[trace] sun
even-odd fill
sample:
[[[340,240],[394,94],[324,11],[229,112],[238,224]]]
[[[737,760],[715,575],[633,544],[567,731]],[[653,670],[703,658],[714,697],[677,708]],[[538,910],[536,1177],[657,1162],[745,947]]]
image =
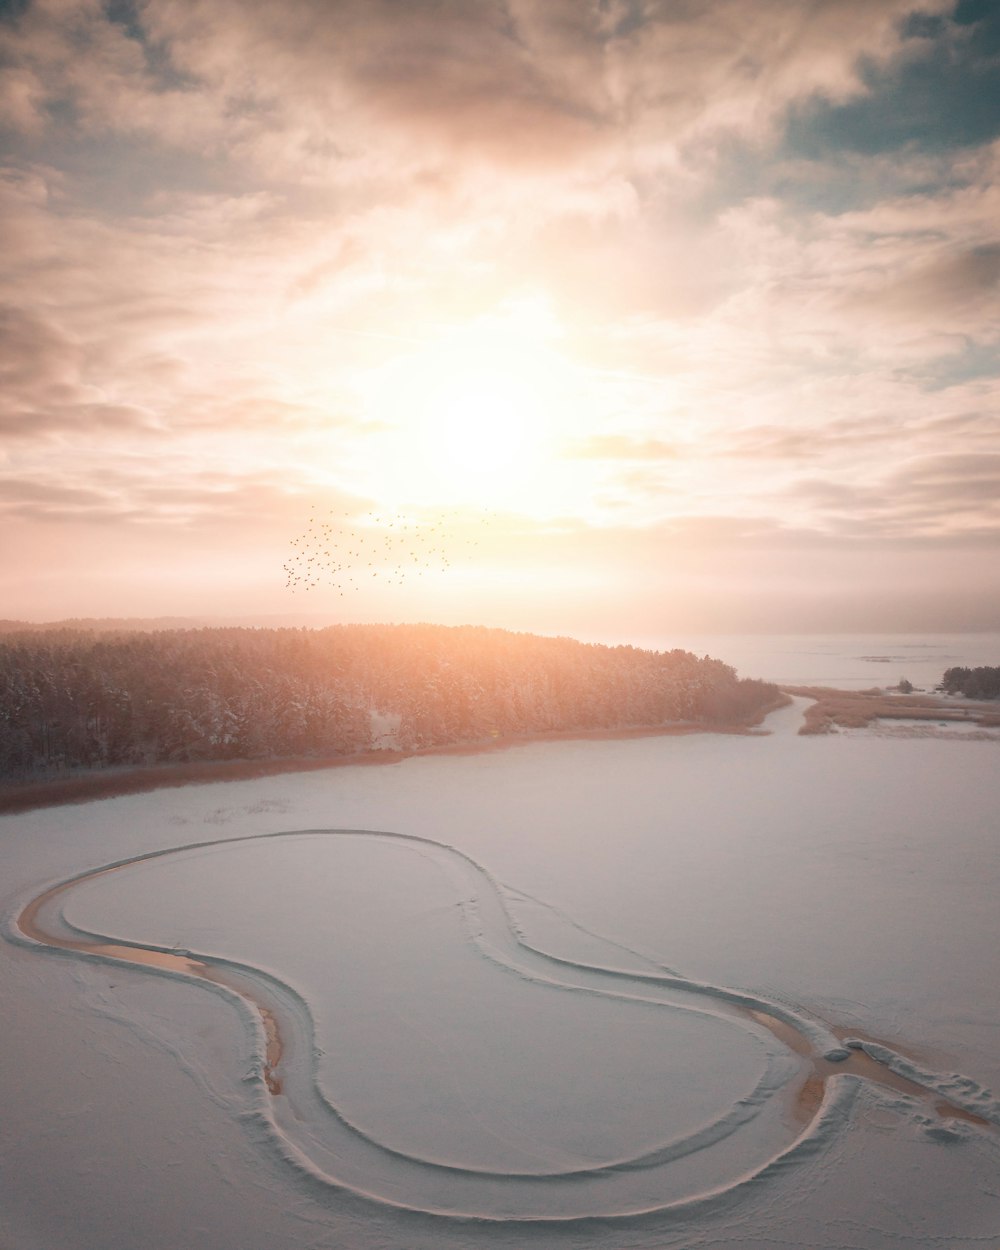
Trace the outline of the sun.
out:
[[[369,380],[366,407],[383,432],[373,443],[365,475],[373,492],[401,503],[460,504],[475,503],[490,507],[531,504],[557,471],[558,441],[565,432],[568,365],[524,315],[513,322],[479,322],[453,331],[396,358]]]
[[[421,468],[441,484],[464,474],[482,488],[496,478],[520,475],[542,452],[545,432],[545,410],[537,384],[501,371],[498,362],[483,362],[454,368],[427,388],[414,405],[414,422],[409,437],[421,444]]]

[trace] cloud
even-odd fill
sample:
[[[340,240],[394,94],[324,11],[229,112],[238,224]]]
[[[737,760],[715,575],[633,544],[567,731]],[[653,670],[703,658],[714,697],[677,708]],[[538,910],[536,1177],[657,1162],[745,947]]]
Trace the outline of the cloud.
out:
[[[323,488],[304,481],[294,482],[277,473],[196,469],[175,455],[161,459],[150,457],[127,468],[111,467],[98,475],[99,458],[93,458],[93,484],[84,484],[81,477],[65,470],[18,476],[0,476],[0,511],[7,519],[120,527],[143,530],[188,530],[199,533],[239,529],[252,533],[277,527],[279,541],[286,541],[312,510],[327,512],[367,511],[373,502],[353,492]]]
[[[294,166],[311,177],[337,176],[338,168],[387,177],[393,161],[408,173],[455,156],[506,166],[572,165],[595,154],[617,160],[620,137],[627,133],[642,167],[655,168],[674,150],[722,131],[767,132],[793,100],[819,95],[838,102],[868,91],[858,62],[890,63],[907,52],[903,18],[913,11],[940,12],[951,6],[940,2],[832,0],[806,7],[783,0],[747,4],[726,0],[697,5],[580,3],[576,0],[481,0],[409,0],[291,0],[279,7],[221,0],[148,0],[125,21],[93,0],[66,4],[36,0],[1,35],[3,54],[14,69],[12,118],[32,133],[68,116],[81,131],[142,134],[168,145],[209,149],[280,177]]]
[[[862,486],[816,477],[798,479],[787,490],[787,498],[815,513],[830,533],[845,538],[985,538],[1000,542],[1000,452],[975,454],[947,453],[913,458]]]
[[[48,322],[8,306],[0,308],[0,380],[4,387],[19,391],[41,385],[43,390],[53,387],[71,388],[79,373],[81,358],[80,348]]]
[[[901,27],[906,54],[887,64],[866,63],[862,74],[867,91],[848,101],[812,100],[794,111],[788,141],[792,150],[827,154],[844,150],[875,153],[904,149],[936,152],[989,142],[1000,134],[996,52],[1000,44],[1000,19],[995,6],[981,6],[978,13],[968,3],[943,8],[938,15],[915,12],[907,16]]]
[[[829,463],[846,458],[855,466],[861,456],[883,464],[889,456],[909,457],[918,448],[927,453],[947,454],[956,444],[968,449],[974,445],[978,452],[1000,450],[1000,415],[991,411],[961,411],[952,414],[911,419],[904,423],[896,413],[863,418],[850,418],[821,422],[797,429],[782,425],[762,425],[741,428],[715,448],[714,454],[724,458]]]
[[[994,505],[991,511],[1000,520],[1000,451],[992,454],[980,453],[974,455],[960,452],[920,458],[897,470],[892,477],[893,500],[932,499],[957,513],[966,511],[985,501]]]
[[[934,418],[923,423],[922,430],[929,435],[946,440],[951,443],[960,438],[963,448],[969,450],[974,444],[977,448],[988,447],[1000,447],[1000,411],[970,411]]]
[[[959,350],[953,351],[910,367],[906,372],[925,390],[936,392],[978,381],[986,385],[1000,378],[1000,340],[990,336],[981,341],[965,338]]]
[[[455,327],[532,300],[549,306],[560,331],[544,346],[565,363],[554,425],[563,446],[551,503],[569,530],[623,553],[665,542],[675,560],[780,548],[792,569],[804,546],[983,535],[995,529],[994,471],[979,473],[999,451],[994,363],[1000,296],[1000,145],[985,132],[927,142],[851,142],[848,119],[900,118],[922,69],[950,84],[944,60],[988,69],[951,0],[760,0],[643,0],[293,0],[277,6],[231,0],[32,0],[0,22],[8,153],[0,172],[0,224],[7,246],[0,286],[0,452],[7,517],[49,528],[89,519],[126,531],[279,533],[307,496],[347,497],[375,455],[369,380],[399,357],[447,341]]]
[[[805,429],[792,429],[785,426],[765,425],[742,428],[734,433],[730,440],[717,449],[717,454],[727,457],[797,461],[811,461],[827,459],[832,451],[867,449],[898,437],[898,429],[890,423],[879,425],[870,421],[848,419],[812,426]]]
[[[891,276],[877,288],[856,296],[848,303],[880,317],[892,317],[917,321],[946,319],[953,324],[982,324],[995,321],[1000,313],[1000,243],[993,242],[970,248],[939,249],[939,254],[929,261],[916,263],[910,271],[901,276]]]
[[[121,511],[112,493],[91,488],[25,480],[20,478],[0,477],[0,507],[5,515],[52,521],[76,521],[118,515]]]
[[[570,445],[563,454],[583,459],[652,461],[673,459],[678,453],[676,447],[662,440],[653,438],[639,439],[624,435],[611,434],[595,436],[581,442]]]
[[[44,318],[7,306],[0,309],[0,443],[6,438],[41,439],[55,432],[73,430],[119,432],[153,430],[150,414],[141,407],[125,403],[104,401],[95,397],[95,388],[84,382],[86,349]]]

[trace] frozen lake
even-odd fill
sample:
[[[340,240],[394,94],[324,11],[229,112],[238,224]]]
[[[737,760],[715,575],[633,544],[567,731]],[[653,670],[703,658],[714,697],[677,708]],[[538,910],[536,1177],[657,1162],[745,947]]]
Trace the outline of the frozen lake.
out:
[[[653,1247],[980,1248],[1000,1240],[1000,994],[999,744],[987,741],[796,736],[800,707],[769,717],[771,734],[538,743],[478,756],[450,756],[164,791],[2,819],[5,928],[45,888],[123,860],[135,861],[66,889],[42,918],[70,940],[139,943],[208,958],[274,1012],[282,1027],[281,1094],[266,1090],[261,1016],[222,986],[65,950],[3,944],[5,1114],[0,1132],[0,1245],[6,1250],[298,1247]],[[828,1067],[820,1107],[799,1097],[813,1065],[746,1011],[777,1012],[818,1054],[839,1035],[875,1039],[924,1085],[908,1093]],[[940,1114],[942,1103],[975,1111],[984,1124]]]
[[[767,679],[788,685],[822,685],[845,689],[860,689],[893,686],[905,677],[920,689],[933,690],[947,668],[958,666],[988,666],[1000,663],[1000,633],[967,634],[880,634],[734,635],[712,634],[685,636],[672,640],[636,640],[636,644],[658,649],[675,647],[720,657],[737,669],[740,676]]]

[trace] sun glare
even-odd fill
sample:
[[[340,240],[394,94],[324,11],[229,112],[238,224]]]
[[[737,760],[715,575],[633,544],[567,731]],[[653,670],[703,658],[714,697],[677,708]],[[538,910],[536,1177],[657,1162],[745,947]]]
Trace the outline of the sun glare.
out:
[[[399,501],[439,504],[476,502],[488,507],[516,504],[529,507],[554,471],[558,441],[568,428],[567,398],[569,366],[549,345],[531,317],[474,323],[392,361],[369,380],[367,410],[386,430],[367,466],[370,487]]]
[[[540,452],[544,431],[544,413],[536,392],[519,380],[504,376],[488,368],[461,369],[427,394],[413,434],[423,443],[427,461],[448,481],[455,475],[471,475],[483,484],[496,476],[513,474]]]

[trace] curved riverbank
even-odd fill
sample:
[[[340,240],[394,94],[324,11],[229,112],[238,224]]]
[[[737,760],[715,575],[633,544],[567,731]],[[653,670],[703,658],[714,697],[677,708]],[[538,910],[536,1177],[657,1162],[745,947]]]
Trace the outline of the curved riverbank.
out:
[[[249,780],[268,776],[354,766],[364,767],[396,764],[411,758],[441,755],[468,755],[507,749],[535,742],[613,740],[706,733],[748,735],[761,732],[759,727],[769,713],[789,704],[787,696],[745,722],[714,724],[679,722],[668,725],[564,730],[438,745],[410,750],[381,749],[342,755],[185,762],[124,769],[98,770],[44,780],[0,783],[0,814],[14,814],[51,806],[94,801],[186,785]]]

